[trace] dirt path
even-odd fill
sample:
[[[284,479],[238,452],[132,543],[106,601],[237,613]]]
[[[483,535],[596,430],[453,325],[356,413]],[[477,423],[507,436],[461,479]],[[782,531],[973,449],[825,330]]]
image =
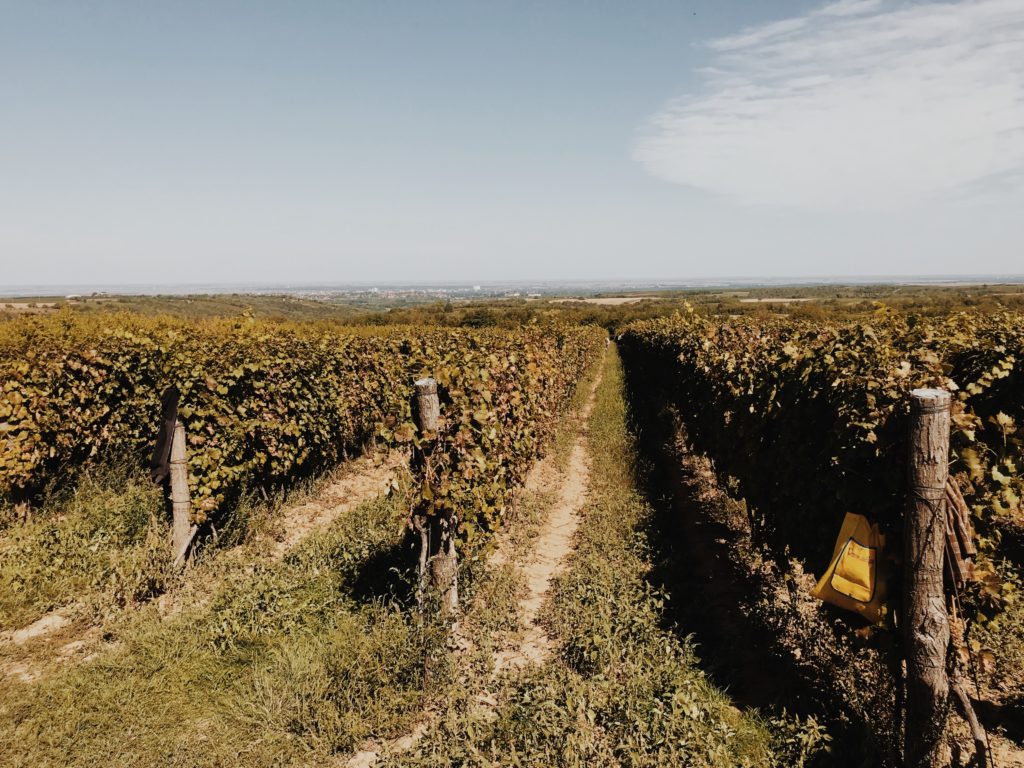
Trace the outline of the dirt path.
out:
[[[489,566],[497,566],[515,558],[524,578],[526,588],[517,601],[517,612],[521,631],[515,642],[496,651],[492,656],[492,677],[496,677],[506,670],[541,663],[549,656],[554,641],[536,621],[553,581],[562,570],[573,549],[573,538],[579,523],[579,514],[584,505],[589,485],[590,459],[588,448],[588,421],[595,402],[603,368],[600,363],[585,402],[576,415],[576,434],[566,466],[561,469],[552,455],[542,458],[530,471],[522,488],[527,493],[559,488],[558,497],[525,557],[517,557],[506,531],[499,532],[497,546],[488,559]],[[371,768],[384,756],[393,756],[411,750],[428,731],[437,714],[429,706],[409,733],[381,744],[369,744],[340,764],[346,768]],[[473,644],[456,627],[452,635],[457,656],[465,656]],[[494,699],[486,690],[476,698],[483,707],[494,708]]]
[[[393,451],[389,453],[372,452],[349,461],[340,468],[337,475],[309,501],[282,509],[274,521],[274,529],[284,533],[269,543],[263,538],[243,547],[256,550],[253,556],[262,562],[278,560],[312,534],[323,529],[359,505],[386,491],[390,483],[407,463],[409,458],[402,452]],[[17,631],[0,633],[0,648],[18,646],[17,658],[0,664],[0,675],[30,683],[42,677],[48,667],[83,661],[93,657],[103,642],[101,627],[81,615],[82,606],[75,604],[59,608]],[[161,595],[155,602],[163,620],[174,618],[188,608],[200,607],[211,599],[219,582],[201,579],[187,579],[179,586]]]
[[[550,460],[539,464],[527,479],[525,486],[527,491],[553,487],[559,487],[559,496],[546,522],[540,531],[528,560],[521,565],[527,588],[518,601],[519,624],[524,631],[520,643],[495,652],[493,659],[495,677],[508,668],[542,663],[550,653],[553,640],[536,621],[552,583],[562,570],[573,548],[573,538],[579,523],[579,514],[585,504],[589,483],[591,462],[588,447],[588,421],[596,399],[596,392],[601,380],[598,374],[592,385],[586,401],[579,414],[579,430],[572,447],[567,465],[562,471]],[[503,541],[498,547],[498,557],[505,557],[503,549],[508,545]]]

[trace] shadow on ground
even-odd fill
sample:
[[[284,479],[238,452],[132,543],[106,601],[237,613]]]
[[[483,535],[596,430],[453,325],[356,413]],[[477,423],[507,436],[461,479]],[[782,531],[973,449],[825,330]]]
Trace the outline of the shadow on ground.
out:
[[[764,716],[790,715],[813,716],[827,727],[833,739],[832,753],[821,758],[814,765],[848,767],[871,765],[858,735],[831,712],[827,712],[809,680],[773,649],[774,638],[767,636],[751,605],[752,584],[729,551],[737,545],[737,530],[726,523],[730,515],[743,515],[738,509],[724,510],[721,501],[702,498],[702,490],[710,479],[698,476],[679,452],[672,415],[665,412],[659,399],[650,395],[641,382],[630,381],[627,370],[627,392],[641,463],[637,471],[637,483],[655,512],[645,533],[654,558],[654,567],[649,577],[652,585],[668,594],[664,623],[680,635],[692,637],[701,667],[716,686],[728,692],[738,707],[757,710]]]

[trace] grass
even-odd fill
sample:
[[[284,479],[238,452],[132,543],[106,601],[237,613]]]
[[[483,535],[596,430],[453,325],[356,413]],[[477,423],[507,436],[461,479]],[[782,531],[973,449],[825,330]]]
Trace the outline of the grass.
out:
[[[109,619],[124,607],[137,607],[171,589],[196,591],[203,581],[221,581],[264,555],[271,540],[287,534],[280,512],[312,500],[350,467],[345,463],[335,469],[301,481],[288,490],[263,498],[244,492],[236,505],[217,519],[215,528],[203,529],[192,550],[193,566],[187,579],[173,569],[169,554],[170,516],[162,488],[156,487],[131,461],[114,461],[89,469],[72,485],[47,496],[26,520],[18,517],[26,508],[6,506],[0,512],[0,566],[0,631],[20,629],[54,610],[72,606],[77,617],[95,622]]]
[[[74,601],[91,600],[96,605],[122,605],[142,601],[163,590],[172,573],[166,542],[168,527],[162,520],[161,492],[141,476],[123,473],[123,468],[108,468],[84,476],[73,492],[53,503],[53,508],[26,523],[9,527],[0,538],[0,629],[15,629],[25,626],[49,612]]]
[[[754,713],[741,712],[700,672],[692,646],[664,624],[664,597],[649,586],[650,550],[643,534],[652,511],[634,487],[635,448],[627,430],[621,367],[616,354],[609,355],[590,422],[591,489],[578,535],[577,548],[543,612],[545,623],[558,645],[558,654],[542,666],[492,680],[484,673],[453,688],[435,726],[412,754],[393,757],[386,765],[424,767],[534,765],[576,767],[599,765],[660,766],[798,766],[827,741],[814,724],[789,721],[766,722]],[[482,614],[471,628],[486,633],[499,626],[517,585],[504,566],[485,578],[479,592],[488,596]],[[488,688],[497,706],[480,706],[476,692]]]
[[[424,655],[439,643],[435,629],[418,624],[406,607],[402,578],[364,583],[367,569],[384,570],[387,563],[412,560],[397,551],[407,499],[400,494],[363,504],[275,564],[255,564],[244,580],[233,574],[205,607],[164,622],[155,607],[136,612],[108,638],[107,648],[88,663],[63,669],[29,686],[9,677],[0,681],[0,765],[152,766],[290,765],[351,750],[372,733],[398,733],[408,727],[422,705],[422,667]]]

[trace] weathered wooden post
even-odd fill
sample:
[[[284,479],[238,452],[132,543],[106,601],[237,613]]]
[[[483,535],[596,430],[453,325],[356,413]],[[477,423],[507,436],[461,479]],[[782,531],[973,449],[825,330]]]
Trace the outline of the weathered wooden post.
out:
[[[458,608],[457,571],[457,557],[454,534],[455,520],[432,518],[418,522],[421,541],[419,569],[419,596],[422,603],[425,582],[428,578],[433,592],[441,597],[442,611],[446,614],[454,614]],[[438,430],[440,419],[440,407],[436,381],[431,377],[415,380],[416,423],[420,436]],[[429,483],[431,470],[429,460],[430,454],[429,449],[423,451],[425,472]]]
[[[184,564],[188,548],[195,533],[194,528],[191,524],[191,503],[188,485],[188,473],[186,451],[186,436],[184,426],[181,421],[175,420],[169,462],[169,475],[172,506],[172,548],[175,566],[180,567]]]
[[[440,415],[440,407],[436,381],[432,378],[428,377],[414,381],[416,396],[416,424],[421,433],[428,431],[436,431],[439,425]]]
[[[946,654],[950,636],[943,584],[943,560],[946,524],[945,503],[950,437],[950,394],[941,389],[916,389],[911,394],[911,415],[909,449],[909,496],[904,525],[903,628],[907,668],[905,762],[909,768],[934,768],[948,763],[944,739],[949,703],[949,683],[946,671]]]

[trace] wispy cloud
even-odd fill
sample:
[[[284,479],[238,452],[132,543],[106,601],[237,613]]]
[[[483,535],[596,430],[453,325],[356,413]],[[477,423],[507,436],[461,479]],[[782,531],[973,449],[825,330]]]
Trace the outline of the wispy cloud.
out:
[[[805,15],[748,29],[709,44],[711,58],[702,92],[675,99],[650,119],[633,153],[650,172],[669,181],[694,186],[742,203],[821,209],[898,210],[937,198],[1005,194],[1024,178],[1024,2],[1020,0],[961,0],[957,2],[896,3],[879,0],[842,0]]]

